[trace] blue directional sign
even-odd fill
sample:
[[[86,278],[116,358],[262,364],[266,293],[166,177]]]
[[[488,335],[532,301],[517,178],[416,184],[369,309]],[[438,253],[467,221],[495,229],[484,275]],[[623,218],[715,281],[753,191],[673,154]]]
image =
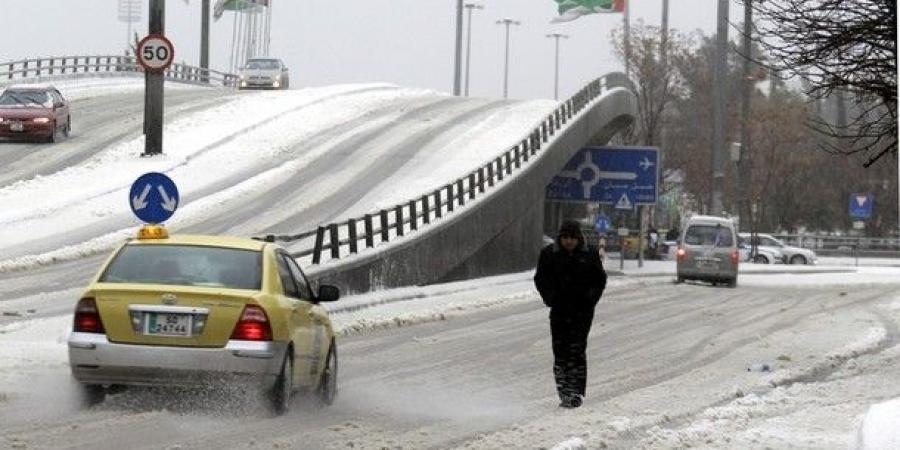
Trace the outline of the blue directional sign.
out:
[[[852,218],[867,219],[871,217],[873,212],[874,196],[869,193],[855,193],[850,195],[849,204],[849,213]]]
[[[614,205],[616,209],[631,209],[636,205],[651,205],[657,203],[658,193],[658,149],[650,147],[589,147],[581,150],[571,159],[560,173],[551,181],[546,190],[546,200],[574,202],[595,202]]]
[[[595,222],[594,226],[597,232],[602,235],[608,232],[612,225],[610,218],[603,214],[600,214]]]
[[[132,185],[129,195],[129,205],[136,216],[143,222],[155,224],[163,223],[171,217],[177,208],[179,201],[179,194],[176,185],[170,178],[163,174],[154,172],[149,172],[139,177]]]

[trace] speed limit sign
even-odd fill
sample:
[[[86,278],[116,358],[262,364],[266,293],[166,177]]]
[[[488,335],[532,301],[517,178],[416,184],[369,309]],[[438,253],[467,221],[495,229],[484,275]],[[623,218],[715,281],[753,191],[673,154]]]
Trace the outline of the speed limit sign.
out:
[[[138,62],[147,72],[159,72],[165,70],[172,63],[174,56],[174,48],[170,40],[160,34],[150,34],[141,40],[138,44],[137,50]]]

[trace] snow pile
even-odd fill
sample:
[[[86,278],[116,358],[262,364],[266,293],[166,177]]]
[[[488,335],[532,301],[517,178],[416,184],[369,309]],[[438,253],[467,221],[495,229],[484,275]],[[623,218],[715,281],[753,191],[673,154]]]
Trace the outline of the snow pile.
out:
[[[587,444],[582,438],[574,437],[553,446],[551,450],[587,450]]]
[[[858,431],[856,445],[856,450],[873,450],[900,449],[900,397],[889,401],[873,405],[868,410]]]
[[[72,315],[48,318],[22,321],[0,326],[0,373],[5,372],[13,373],[23,368],[35,366],[68,366],[66,340],[71,328]]]

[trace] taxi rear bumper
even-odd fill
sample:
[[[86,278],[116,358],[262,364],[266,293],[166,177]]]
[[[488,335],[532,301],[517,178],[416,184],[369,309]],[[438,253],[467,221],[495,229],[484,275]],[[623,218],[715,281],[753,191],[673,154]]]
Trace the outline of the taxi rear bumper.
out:
[[[269,385],[274,382],[280,372],[287,348],[287,343],[267,341],[260,342],[231,340],[223,348],[206,348],[124,344],[110,342],[105,334],[72,332],[68,340],[69,360],[73,376],[80,382],[90,384],[112,384],[158,386],[207,386],[211,384],[219,384],[226,379],[244,380]]]

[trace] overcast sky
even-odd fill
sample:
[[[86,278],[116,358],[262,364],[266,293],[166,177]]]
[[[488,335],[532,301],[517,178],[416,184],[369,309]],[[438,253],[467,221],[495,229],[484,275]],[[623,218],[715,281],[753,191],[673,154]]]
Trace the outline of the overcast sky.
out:
[[[272,0],[274,13],[271,54],[285,60],[292,72],[292,87],[365,82],[386,82],[452,92],[455,0]],[[552,98],[554,44],[545,34],[558,31],[572,36],[561,45],[560,97],[566,97],[599,75],[622,68],[609,43],[610,30],[622,24],[622,15],[596,14],[563,24],[548,23],[557,14],[554,0],[480,0],[486,9],[475,12],[472,24],[471,96],[502,97],[504,28],[494,23],[505,16],[523,22],[511,31],[509,95],[514,99]],[[118,0],[0,0],[0,62],[30,57],[87,54],[120,54],[125,47],[126,24],[118,21]],[[176,46],[176,61],[199,64],[200,0],[166,0],[166,33]],[[670,26],[684,31],[699,29],[711,35],[715,29],[717,0],[671,0]],[[229,62],[233,15],[228,13],[212,26],[211,67],[225,70]],[[661,0],[632,0],[632,19],[658,25],[661,18]],[[142,36],[146,31],[148,0],[144,0],[141,22],[134,26]],[[742,5],[731,1],[731,22],[741,22]]]

